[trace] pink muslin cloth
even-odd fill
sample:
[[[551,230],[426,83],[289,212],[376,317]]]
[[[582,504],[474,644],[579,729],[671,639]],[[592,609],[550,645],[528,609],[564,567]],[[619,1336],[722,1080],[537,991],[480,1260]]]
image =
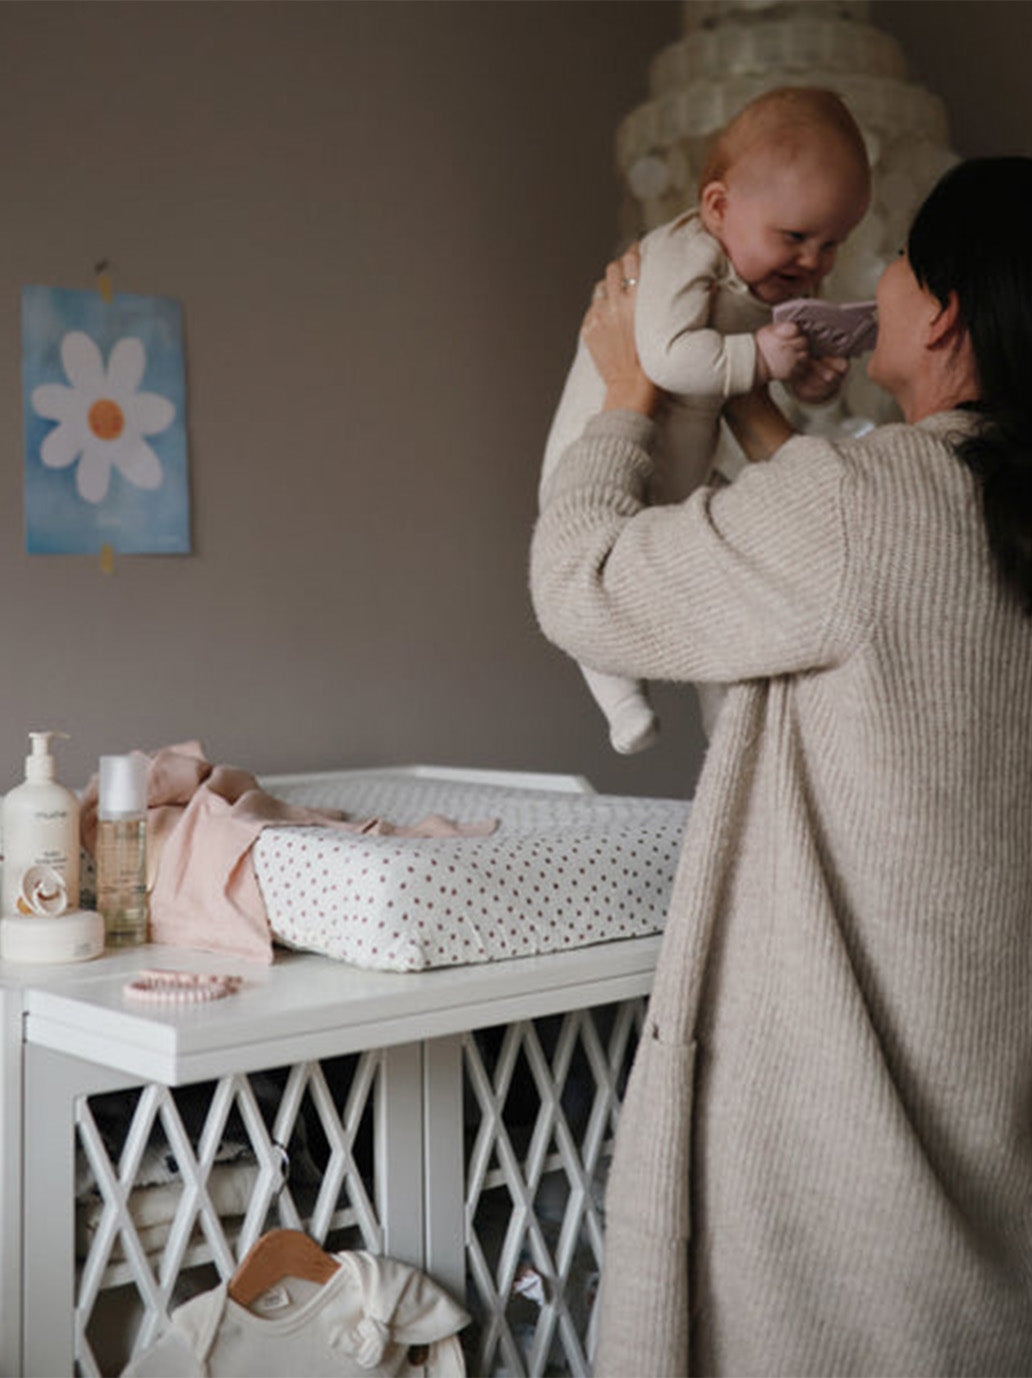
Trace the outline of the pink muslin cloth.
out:
[[[321,825],[362,833],[433,837],[489,835],[497,826],[497,819],[458,824],[435,814],[412,826],[399,827],[379,818],[348,822],[341,812],[288,804],[260,788],[254,776],[236,767],[209,764],[198,741],[163,748],[149,756],[147,836],[151,942],[225,952],[251,960],[272,962],[271,932],[251,856],[251,848],[264,826]],[[93,777],[83,794],[81,816],[82,843],[92,853],[96,844],[98,779]]]

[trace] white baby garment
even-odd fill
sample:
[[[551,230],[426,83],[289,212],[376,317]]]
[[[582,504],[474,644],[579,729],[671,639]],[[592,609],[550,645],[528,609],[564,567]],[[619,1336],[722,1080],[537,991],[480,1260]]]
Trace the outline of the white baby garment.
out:
[[[290,1278],[277,1283],[246,1308],[229,1298],[227,1282],[190,1300],[176,1310],[158,1339],[123,1369],[123,1378],[277,1378],[292,1374],[318,1378],[464,1378],[465,1364],[456,1334],[468,1323],[469,1317],[430,1277],[407,1265],[358,1251],[331,1255],[340,1266],[326,1283],[319,1285]],[[410,1346],[426,1346],[416,1366],[409,1363]]]

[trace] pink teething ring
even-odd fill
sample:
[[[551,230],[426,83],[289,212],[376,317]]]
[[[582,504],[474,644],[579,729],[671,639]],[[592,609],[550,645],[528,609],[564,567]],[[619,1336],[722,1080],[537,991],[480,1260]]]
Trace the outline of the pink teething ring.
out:
[[[237,991],[242,983],[240,977],[187,971],[148,969],[140,971],[124,988],[124,994],[130,998],[147,1002],[181,1004],[198,1003],[219,999]]]

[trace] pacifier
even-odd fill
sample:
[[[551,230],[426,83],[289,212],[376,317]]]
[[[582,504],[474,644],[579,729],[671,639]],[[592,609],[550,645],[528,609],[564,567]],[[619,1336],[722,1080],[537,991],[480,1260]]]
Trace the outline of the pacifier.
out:
[[[22,877],[20,889],[16,901],[18,912],[23,915],[54,916],[64,913],[68,907],[67,888],[63,876],[51,866],[39,864],[27,868]]]

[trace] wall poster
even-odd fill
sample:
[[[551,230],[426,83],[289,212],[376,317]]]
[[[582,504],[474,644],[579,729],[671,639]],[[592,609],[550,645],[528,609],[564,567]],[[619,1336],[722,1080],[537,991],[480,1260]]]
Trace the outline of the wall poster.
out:
[[[189,493],[185,415],[186,391],[181,307],[171,298],[26,285],[22,290],[22,339],[26,549],[31,554],[94,554],[99,552],[181,554],[190,552]]]

